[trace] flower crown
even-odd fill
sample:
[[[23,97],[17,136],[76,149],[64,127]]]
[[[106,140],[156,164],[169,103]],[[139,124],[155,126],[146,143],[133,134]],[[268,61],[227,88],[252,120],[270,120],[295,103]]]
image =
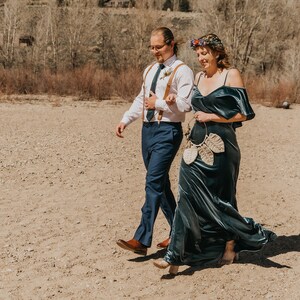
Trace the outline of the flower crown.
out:
[[[222,50],[224,47],[222,43],[218,37],[215,36],[211,37],[212,36],[205,38],[192,39],[190,42],[190,47],[194,50],[198,47],[202,47],[207,46],[211,47],[213,49],[217,50],[221,48]]]
[[[202,47],[207,45],[206,41],[204,39],[198,38],[200,39],[192,39],[190,42],[190,47],[193,48],[194,51],[196,47],[200,46]]]

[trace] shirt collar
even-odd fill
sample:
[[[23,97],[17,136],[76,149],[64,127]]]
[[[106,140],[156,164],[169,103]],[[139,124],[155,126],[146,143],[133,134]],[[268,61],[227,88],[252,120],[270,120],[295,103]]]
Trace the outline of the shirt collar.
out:
[[[175,54],[172,56],[163,63],[165,66],[165,67],[169,67],[175,62],[177,58]]]

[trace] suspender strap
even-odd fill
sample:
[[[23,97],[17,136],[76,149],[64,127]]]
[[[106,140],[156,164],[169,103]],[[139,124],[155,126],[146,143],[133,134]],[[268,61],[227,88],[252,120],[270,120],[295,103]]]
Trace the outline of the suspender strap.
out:
[[[172,82],[175,74],[177,70],[180,66],[184,65],[184,63],[180,63],[182,64],[177,65],[171,75],[168,81],[164,95],[163,99],[166,99],[169,94]],[[159,124],[162,118],[163,112],[164,111],[160,110],[158,116],[158,124]]]
[[[202,71],[199,75],[196,86],[198,87],[199,83],[201,78],[204,74]]]
[[[180,63],[182,64],[177,65],[174,70],[170,76],[170,77],[167,84],[163,99],[167,99],[166,98],[169,94],[172,82],[175,74],[177,70],[180,66],[184,65],[184,63]],[[143,81],[144,99],[145,97],[145,81],[147,76],[149,72],[156,63],[153,63],[148,69],[144,77]],[[158,116],[158,124],[159,124],[162,118],[163,112],[164,111],[160,110]],[[143,121],[144,119],[144,108],[145,98],[143,101],[142,119]]]

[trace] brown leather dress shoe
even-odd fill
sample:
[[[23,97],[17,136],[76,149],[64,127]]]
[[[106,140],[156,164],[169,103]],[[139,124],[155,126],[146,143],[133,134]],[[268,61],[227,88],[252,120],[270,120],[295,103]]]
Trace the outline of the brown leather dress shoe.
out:
[[[161,241],[158,245],[157,243],[157,248],[163,249],[168,247],[168,246],[170,242],[170,238],[167,238],[167,239],[162,242]]]
[[[117,241],[117,245],[126,250],[128,250],[140,255],[147,255],[147,247],[142,244],[138,241],[134,239],[128,240],[130,241],[125,241],[120,239]]]

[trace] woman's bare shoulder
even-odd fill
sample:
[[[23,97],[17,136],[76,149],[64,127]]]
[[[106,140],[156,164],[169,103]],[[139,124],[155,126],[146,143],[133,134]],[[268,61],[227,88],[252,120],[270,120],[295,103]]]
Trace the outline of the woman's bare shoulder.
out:
[[[226,85],[233,87],[237,87],[244,88],[244,85],[243,80],[241,74],[241,72],[236,68],[232,68],[228,70],[228,74],[226,82]]]

